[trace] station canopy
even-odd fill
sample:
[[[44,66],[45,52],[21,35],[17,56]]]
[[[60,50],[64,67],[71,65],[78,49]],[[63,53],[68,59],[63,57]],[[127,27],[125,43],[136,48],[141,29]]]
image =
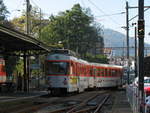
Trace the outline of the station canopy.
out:
[[[1,25],[0,26],[0,51],[7,52],[23,51],[25,51],[36,50],[34,51],[43,50],[49,52],[50,50],[50,48],[45,44],[32,37],[25,34],[9,28],[5,27]]]

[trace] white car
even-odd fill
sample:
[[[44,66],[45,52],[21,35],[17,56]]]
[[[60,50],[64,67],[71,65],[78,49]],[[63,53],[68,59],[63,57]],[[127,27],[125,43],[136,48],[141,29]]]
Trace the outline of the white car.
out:
[[[150,77],[144,77],[144,86],[150,86]],[[133,82],[133,86],[134,85],[138,86],[138,77],[136,77]]]

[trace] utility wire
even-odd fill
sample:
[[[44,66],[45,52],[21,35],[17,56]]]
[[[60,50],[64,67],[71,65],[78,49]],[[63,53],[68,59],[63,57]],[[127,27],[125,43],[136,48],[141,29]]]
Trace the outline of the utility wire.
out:
[[[31,1],[34,5],[40,9],[42,9],[32,0]]]
[[[46,13],[44,13],[42,9],[32,0],[31,1],[34,5],[40,9],[41,9],[42,15],[44,16],[48,16],[49,18],[50,14]]]
[[[18,7],[19,7],[23,4],[25,3],[21,1],[23,0],[20,0],[18,5],[17,4],[16,10],[18,10]]]
[[[105,15],[107,14],[101,9],[92,2],[90,1],[92,0],[87,0],[95,7],[102,13]]]
[[[120,15],[126,13],[124,12],[120,12],[122,13],[117,13],[105,15],[95,16],[96,17],[100,17],[111,16]]]
[[[129,21],[133,20],[134,18],[138,17],[138,13],[136,16],[132,17]],[[146,8],[144,11],[144,12],[148,10],[150,8]]]
[[[107,15],[105,12],[96,5],[90,0],[88,0],[90,3],[102,13],[105,15]],[[114,20],[112,20],[114,19],[108,16],[110,20],[114,23],[118,25],[121,25],[119,23]]]

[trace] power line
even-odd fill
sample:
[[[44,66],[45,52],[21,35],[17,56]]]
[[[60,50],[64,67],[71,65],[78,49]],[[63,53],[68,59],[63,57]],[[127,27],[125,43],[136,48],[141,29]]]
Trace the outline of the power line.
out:
[[[128,21],[134,20],[133,19],[139,16],[137,15],[133,17]],[[148,10],[150,8],[146,8],[144,11],[144,12]]]
[[[18,10],[18,7],[22,5],[23,4],[25,3],[21,1],[23,0],[19,0],[19,2],[15,9]]]
[[[41,10],[42,14],[42,15],[48,17],[46,16],[50,16],[50,14],[46,13],[44,13],[44,12],[40,6],[36,4],[33,0],[30,1],[35,5],[35,6]]]
[[[117,13],[104,15],[96,16],[94,17],[100,17],[111,16],[120,15],[126,13],[124,12],[120,12],[122,13]]]
[[[34,5],[40,9],[42,9],[32,0],[31,1]]]
[[[88,0],[91,4],[97,8],[98,10],[104,14],[106,14],[104,11],[94,4],[94,3],[89,0]]]
[[[102,13],[105,15],[107,15],[105,12],[96,5],[90,0],[88,0],[90,3]],[[108,19],[109,17],[111,21],[116,24],[119,25],[119,23],[114,20],[112,20],[114,19],[108,16]]]

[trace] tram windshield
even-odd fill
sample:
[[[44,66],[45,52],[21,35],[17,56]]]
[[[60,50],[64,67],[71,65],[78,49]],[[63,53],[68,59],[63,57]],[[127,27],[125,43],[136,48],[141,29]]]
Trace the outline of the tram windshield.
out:
[[[68,72],[69,67],[68,69],[69,66],[69,63],[65,62],[47,62],[46,66],[46,70],[48,75],[61,75],[59,74],[66,75]]]

